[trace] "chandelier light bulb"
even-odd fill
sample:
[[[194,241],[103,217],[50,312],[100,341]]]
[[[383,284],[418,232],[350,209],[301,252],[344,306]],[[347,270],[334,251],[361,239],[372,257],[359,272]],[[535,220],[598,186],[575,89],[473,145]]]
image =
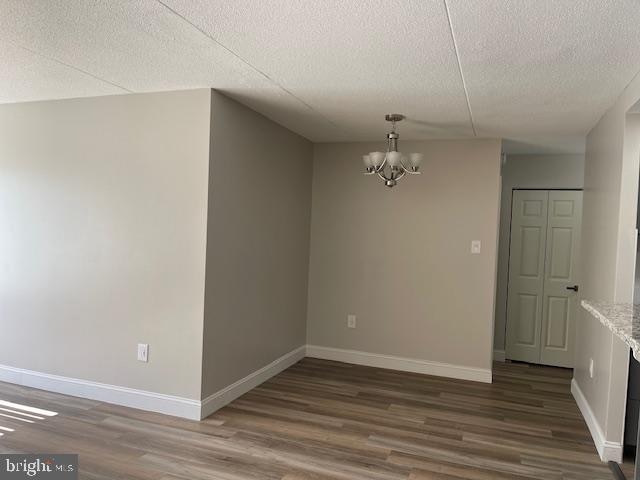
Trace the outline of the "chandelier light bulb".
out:
[[[381,166],[384,161],[385,155],[385,153],[381,152],[372,152],[368,154],[372,163],[372,164],[376,169]]]
[[[369,168],[373,165],[372,162],[370,155],[366,154],[368,155],[363,155],[363,161],[365,168]]]
[[[402,157],[402,153],[395,151],[389,151],[387,155],[387,159],[390,167],[396,167],[400,166]]]
[[[423,158],[423,154],[419,153],[411,153],[409,156],[409,162],[412,167],[417,168],[419,167],[422,162]]]

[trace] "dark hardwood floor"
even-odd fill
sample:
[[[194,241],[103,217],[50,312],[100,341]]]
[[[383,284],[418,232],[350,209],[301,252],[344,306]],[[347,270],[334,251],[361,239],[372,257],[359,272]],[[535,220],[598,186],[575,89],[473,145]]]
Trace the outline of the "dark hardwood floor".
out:
[[[348,479],[353,480],[436,480],[613,479],[606,465],[600,462],[586,426],[570,394],[570,370],[514,364],[495,363],[494,383],[490,385],[351,365],[306,358],[200,423],[12,385],[0,382],[0,400],[55,411],[59,415],[27,417],[5,403],[0,410],[0,426],[14,431],[0,429],[0,452],[79,453],[82,478],[88,479],[235,480],[251,479],[310,480]]]

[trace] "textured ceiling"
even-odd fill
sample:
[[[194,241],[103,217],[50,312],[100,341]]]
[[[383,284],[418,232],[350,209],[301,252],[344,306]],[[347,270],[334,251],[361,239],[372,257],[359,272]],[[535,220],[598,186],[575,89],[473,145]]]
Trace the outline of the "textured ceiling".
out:
[[[509,153],[576,152],[583,150],[584,136],[640,69],[640,3],[636,0],[363,0],[136,0],[1,0],[0,9],[0,103],[202,87],[216,87],[313,141],[383,140],[386,127],[382,117],[389,112],[403,112],[410,120],[400,125],[402,139],[502,137]]]

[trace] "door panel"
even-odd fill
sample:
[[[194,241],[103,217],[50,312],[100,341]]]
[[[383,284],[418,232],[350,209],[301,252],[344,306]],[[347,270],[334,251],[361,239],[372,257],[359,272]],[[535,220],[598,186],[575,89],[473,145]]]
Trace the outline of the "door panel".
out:
[[[541,322],[543,301],[544,273],[548,196],[546,191],[522,191],[513,192],[509,275],[508,288],[506,356],[510,359],[539,363],[540,355]]]
[[[519,320],[517,323],[517,328],[516,341],[518,345],[535,346],[537,345],[537,339],[536,335],[537,331],[536,326],[537,318],[539,318],[538,310],[539,308],[539,296],[537,295],[519,294],[518,303],[519,308],[518,313]]]
[[[573,367],[574,355],[574,335],[578,304],[578,293],[567,288],[579,283],[577,271],[582,210],[582,191],[549,191],[549,212],[547,232],[542,321],[542,338],[540,363],[565,367]]]
[[[520,276],[527,277],[537,278],[541,275],[539,269],[542,264],[541,259],[542,251],[541,247],[544,240],[543,232],[540,227],[526,226],[520,228],[521,241],[520,250]]]
[[[549,246],[549,254],[551,258],[549,263],[550,267],[549,278],[560,280],[570,281],[571,277],[571,264],[573,244],[573,230],[570,228],[554,227],[550,226],[551,232]]]
[[[540,217],[542,214],[544,206],[544,202],[541,200],[534,200],[531,199],[527,200],[522,200],[522,208],[523,212],[522,215],[528,217]]]
[[[567,342],[568,328],[568,299],[565,297],[553,297],[551,296],[547,298],[548,306],[547,316],[548,322],[548,327],[546,333],[546,341],[543,345],[554,348],[564,348]]]
[[[574,209],[575,205],[573,200],[566,200],[558,199],[552,202],[552,216],[557,217],[572,217],[574,214]]]

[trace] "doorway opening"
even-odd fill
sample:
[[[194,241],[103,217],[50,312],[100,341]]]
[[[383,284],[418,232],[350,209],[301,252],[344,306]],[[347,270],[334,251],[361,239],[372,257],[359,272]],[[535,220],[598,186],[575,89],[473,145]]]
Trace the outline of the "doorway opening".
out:
[[[578,189],[514,189],[512,197],[509,250],[505,359],[568,368],[573,368],[574,354],[574,334],[578,307],[579,274],[578,269],[582,211],[582,191]]]
[[[508,154],[503,157],[501,170],[502,184],[501,195],[497,277],[495,305],[494,350],[493,360],[499,362],[505,362],[506,356],[507,306],[512,213],[513,197],[514,193],[520,190],[536,190],[549,191],[566,190],[571,191],[584,189],[584,168],[585,158],[583,154]]]

